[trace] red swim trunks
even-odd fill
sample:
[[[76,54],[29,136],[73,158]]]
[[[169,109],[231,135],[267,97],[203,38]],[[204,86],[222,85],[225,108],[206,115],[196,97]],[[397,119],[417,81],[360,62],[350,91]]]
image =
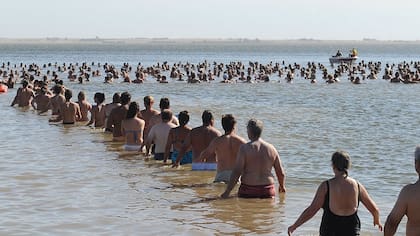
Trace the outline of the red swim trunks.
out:
[[[271,198],[275,197],[275,193],[276,193],[274,184],[266,185],[260,185],[254,186],[248,185],[241,183],[241,184],[238,191],[238,196],[242,198]]]

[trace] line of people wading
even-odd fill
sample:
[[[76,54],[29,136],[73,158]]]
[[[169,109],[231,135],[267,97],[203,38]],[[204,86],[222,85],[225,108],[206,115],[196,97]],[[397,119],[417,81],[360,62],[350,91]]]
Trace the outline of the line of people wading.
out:
[[[72,102],[72,91],[59,84],[55,85],[52,90],[53,95],[48,97],[48,88],[40,88],[35,97],[34,85],[24,80],[10,106],[27,107],[31,106],[41,113],[51,110],[52,116],[49,122],[61,122],[66,125],[72,125],[77,122],[112,132],[113,140],[125,142],[124,149],[128,151],[141,152],[148,156],[153,154],[155,160],[162,160],[164,164],[171,158],[173,168],[185,164],[192,164],[192,170],[216,170],[214,182],[228,183],[225,192],[220,196],[227,199],[239,180],[238,198],[274,198],[277,192],[286,193],[285,172],[278,153],[275,147],[262,139],[263,124],[260,120],[250,119],[247,125],[248,141],[236,134],[236,118],[230,114],[223,115],[221,121],[224,131],[224,135],[214,127],[214,118],[211,111],[205,110],[202,114],[202,125],[192,129],[187,126],[189,119],[188,111],[181,111],[177,117],[172,114],[169,98],[161,98],[158,111],[153,108],[154,100],[151,96],[144,97],[144,109],[140,110],[139,104],[131,99],[129,92],[114,93],[112,103],[104,104],[105,98],[103,93],[95,93],[94,100],[96,104],[92,106],[87,100],[83,92],[78,93],[78,102]],[[350,157],[344,150],[333,153],[331,160],[334,176],[320,184],[311,204],[288,229],[289,236],[300,226],[310,219],[323,207],[324,211],[320,228],[320,235],[360,235],[361,224],[357,212],[360,201],[373,216],[373,224],[382,231],[378,208],[362,184],[349,176],[348,170],[351,164]],[[384,229],[384,235],[394,235],[402,218],[405,214],[408,219],[406,230],[406,235],[420,235],[420,181],[403,188],[393,209],[387,219]],[[420,177],[420,145],[415,148],[415,168]],[[279,186],[276,192],[273,168]]]

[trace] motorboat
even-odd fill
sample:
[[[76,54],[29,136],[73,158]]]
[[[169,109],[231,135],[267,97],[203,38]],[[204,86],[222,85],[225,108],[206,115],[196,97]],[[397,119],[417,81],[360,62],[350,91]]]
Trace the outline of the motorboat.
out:
[[[345,64],[351,64],[358,59],[358,56],[350,56],[346,57],[340,56],[333,56],[329,58],[331,65],[336,64],[340,64],[344,63]]]
[[[358,52],[354,47],[351,51],[350,49],[350,54],[347,56],[343,56],[339,49],[337,52],[337,54],[329,58],[331,65],[336,64],[343,64],[341,63],[347,64],[351,64],[357,60],[358,58]]]

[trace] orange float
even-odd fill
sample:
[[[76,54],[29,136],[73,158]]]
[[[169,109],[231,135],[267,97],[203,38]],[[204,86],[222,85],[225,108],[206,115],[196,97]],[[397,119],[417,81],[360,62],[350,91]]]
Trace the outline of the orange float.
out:
[[[8,90],[8,86],[4,84],[0,84],[0,93],[6,93]]]

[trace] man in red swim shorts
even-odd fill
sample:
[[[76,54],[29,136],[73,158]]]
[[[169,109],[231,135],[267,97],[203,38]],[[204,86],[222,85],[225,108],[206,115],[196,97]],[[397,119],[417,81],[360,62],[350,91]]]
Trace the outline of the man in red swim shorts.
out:
[[[227,198],[241,176],[241,184],[238,191],[238,196],[246,198],[271,198],[275,196],[274,177],[271,172],[273,166],[279,183],[279,192],[285,192],[285,173],[280,160],[280,156],[274,146],[266,142],[260,138],[264,126],[260,120],[250,119],[247,126],[247,131],[250,142],[247,143],[240,146],[236,161],[236,164],[225,192],[220,196],[223,198]]]

